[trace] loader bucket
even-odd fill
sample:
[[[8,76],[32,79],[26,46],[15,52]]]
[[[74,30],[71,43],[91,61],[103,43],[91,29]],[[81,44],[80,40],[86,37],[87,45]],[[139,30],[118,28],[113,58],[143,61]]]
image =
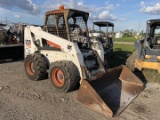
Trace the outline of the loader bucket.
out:
[[[81,103],[85,105],[90,108],[102,113],[106,115],[104,116],[114,116],[118,115],[130,104],[133,99],[143,91],[145,87],[143,83],[140,79],[133,74],[127,67],[122,65],[112,69],[107,70],[105,74],[100,78],[92,81],[82,80],[80,88],[78,93],[78,97],[77,100]]]
[[[22,59],[24,55],[24,45],[20,44],[15,44],[11,45],[0,45],[0,60],[9,59],[20,59],[21,58]]]

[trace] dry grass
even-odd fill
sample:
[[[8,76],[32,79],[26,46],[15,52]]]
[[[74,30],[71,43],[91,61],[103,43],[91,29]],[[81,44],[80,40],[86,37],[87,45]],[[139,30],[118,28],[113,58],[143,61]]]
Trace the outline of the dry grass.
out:
[[[153,82],[160,83],[160,74],[156,71],[158,70],[145,69],[144,68],[142,72],[146,78],[148,82]]]

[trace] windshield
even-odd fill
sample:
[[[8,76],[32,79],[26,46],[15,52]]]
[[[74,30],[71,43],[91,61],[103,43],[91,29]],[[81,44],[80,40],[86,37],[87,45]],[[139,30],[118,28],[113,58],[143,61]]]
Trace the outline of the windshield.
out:
[[[78,35],[85,36],[83,37],[87,36],[87,29],[88,31],[86,23],[83,18],[82,16],[77,16],[79,17],[71,17],[68,19],[69,29],[72,37],[74,37]]]
[[[154,36],[160,36],[160,26],[156,26],[154,33]]]
[[[68,20],[69,31],[70,33],[71,39],[72,41],[84,44],[88,43],[88,32],[87,25],[82,16],[78,16],[74,17],[70,17]]]

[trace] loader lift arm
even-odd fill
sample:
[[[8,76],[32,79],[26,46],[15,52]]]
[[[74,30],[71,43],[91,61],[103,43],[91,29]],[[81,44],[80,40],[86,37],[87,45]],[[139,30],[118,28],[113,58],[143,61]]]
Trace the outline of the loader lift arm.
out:
[[[44,31],[41,28],[32,26],[27,26],[25,30],[25,58],[28,54],[34,54],[35,52],[36,51],[45,52],[45,55],[47,55],[47,51],[54,50],[52,51],[57,51],[57,53],[62,53],[63,51],[63,54],[68,54],[68,58],[71,55],[76,55],[74,56],[79,57],[79,59],[76,59],[75,62],[80,62],[81,66],[85,66],[84,62],[82,59],[81,61],[82,55],[77,45],[77,43],[75,43],[68,41],[63,38],[61,38],[57,36]],[[45,46],[42,41],[50,42],[49,43],[54,46]],[[53,61],[49,60],[48,66],[52,63],[52,62]],[[80,66],[77,65],[78,68],[81,69]],[[29,50],[29,53],[28,52]]]

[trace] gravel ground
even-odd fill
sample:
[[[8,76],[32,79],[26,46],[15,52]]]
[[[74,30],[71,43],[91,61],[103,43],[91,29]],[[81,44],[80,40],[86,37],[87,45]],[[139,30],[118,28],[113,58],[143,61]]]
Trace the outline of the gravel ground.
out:
[[[122,114],[116,117],[112,118],[109,117],[107,118],[102,114],[87,108],[81,104],[76,101],[78,89],[68,93],[56,92],[51,83],[48,79],[43,80],[39,81],[30,81],[26,76],[24,70],[23,61],[18,61],[16,62],[1,62],[0,65],[0,120],[107,120],[152,120],[158,120],[160,117],[159,112],[160,114],[160,85],[157,83],[148,83],[146,88],[122,113]]]

